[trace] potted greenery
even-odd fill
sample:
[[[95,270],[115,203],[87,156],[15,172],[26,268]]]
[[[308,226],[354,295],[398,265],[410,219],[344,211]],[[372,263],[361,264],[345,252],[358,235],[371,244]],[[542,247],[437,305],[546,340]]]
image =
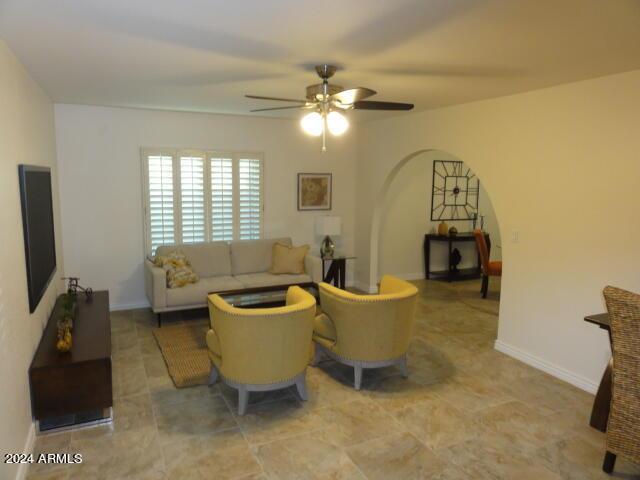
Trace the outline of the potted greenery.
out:
[[[72,343],[72,336],[71,332],[76,313],[76,294],[70,291],[69,291],[61,296],[61,307],[57,322],[57,328],[58,330],[56,348],[61,352],[67,352],[71,349]]]

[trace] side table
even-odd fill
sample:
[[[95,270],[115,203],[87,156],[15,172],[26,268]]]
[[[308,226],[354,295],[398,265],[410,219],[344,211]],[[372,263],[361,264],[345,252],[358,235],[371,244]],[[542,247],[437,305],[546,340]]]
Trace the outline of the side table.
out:
[[[321,257],[322,267],[322,277],[324,282],[332,284],[341,289],[345,289],[346,277],[346,261],[357,258],[354,256],[335,253],[333,257]]]

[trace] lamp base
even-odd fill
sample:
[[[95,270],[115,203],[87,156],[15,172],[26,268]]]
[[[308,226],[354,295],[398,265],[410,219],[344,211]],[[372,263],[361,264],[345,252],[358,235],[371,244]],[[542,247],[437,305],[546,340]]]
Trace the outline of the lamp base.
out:
[[[333,242],[329,236],[327,235],[324,239],[321,245],[320,252],[322,258],[329,258],[333,257],[335,248],[335,246]]]

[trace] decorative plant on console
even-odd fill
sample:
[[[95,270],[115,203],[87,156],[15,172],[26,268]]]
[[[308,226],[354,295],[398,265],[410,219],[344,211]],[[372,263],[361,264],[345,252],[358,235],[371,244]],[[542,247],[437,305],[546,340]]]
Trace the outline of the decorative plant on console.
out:
[[[73,324],[76,314],[76,293],[69,291],[61,296],[61,306],[59,315],[57,321],[57,340],[56,347],[58,351],[62,353],[67,352],[72,348],[72,334]]]
[[[58,351],[62,353],[67,352],[72,348],[72,334],[73,324],[76,316],[78,292],[84,293],[85,297],[85,301],[91,301],[93,292],[91,288],[87,288],[80,286],[78,277],[63,277],[62,279],[68,281],[67,292],[60,296],[60,312],[57,319],[57,340],[56,347]]]

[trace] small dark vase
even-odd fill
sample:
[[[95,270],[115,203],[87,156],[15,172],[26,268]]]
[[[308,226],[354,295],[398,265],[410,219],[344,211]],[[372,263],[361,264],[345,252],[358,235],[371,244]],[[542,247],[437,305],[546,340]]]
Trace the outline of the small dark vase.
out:
[[[452,270],[456,271],[459,269],[457,268],[460,263],[462,259],[462,256],[460,252],[456,247],[452,252],[451,255],[451,260],[450,258]]]
[[[449,236],[456,236],[458,233],[458,231],[456,227],[452,226],[449,230]]]

